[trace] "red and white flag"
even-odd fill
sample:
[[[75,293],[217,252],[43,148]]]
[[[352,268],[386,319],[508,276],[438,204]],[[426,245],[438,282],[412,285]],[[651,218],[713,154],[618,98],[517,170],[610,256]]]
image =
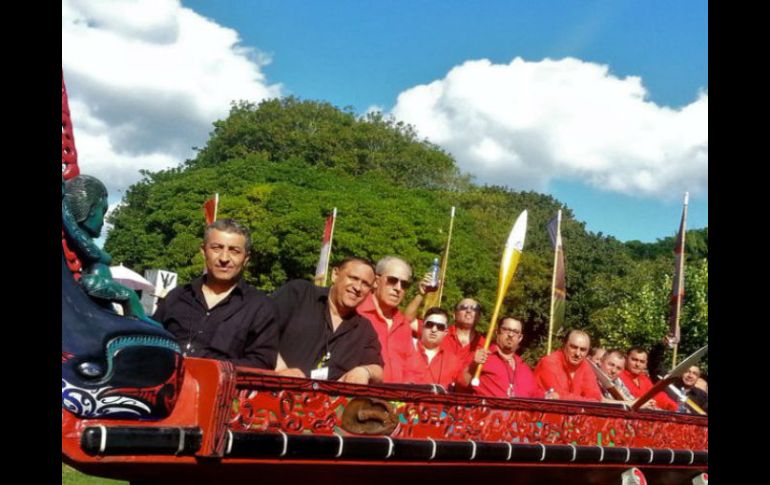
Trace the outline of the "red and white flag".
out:
[[[338,209],[334,208],[332,214],[327,218],[325,226],[319,260],[315,274],[314,281],[317,286],[326,286],[327,277],[331,251],[334,226]]]
[[[218,193],[215,193],[214,197],[206,201],[203,206],[204,214],[206,221],[207,226],[217,220],[217,214],[219,199]]]

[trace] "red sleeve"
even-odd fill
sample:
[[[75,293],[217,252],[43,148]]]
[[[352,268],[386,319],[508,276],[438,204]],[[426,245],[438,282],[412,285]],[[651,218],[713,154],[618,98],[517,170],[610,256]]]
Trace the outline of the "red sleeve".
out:
[[[425,376],[427,368],[422,361],[421,355],[416,351],[406,359],[403,369],[403,374],[404,382],[410,384],[420,384],[429,383]]]
[[[561,367],[560,363],[557,358],[548,358],[551,356],[545,356],[538,364],[535,371],[535,377],[539,385],[545,390],[552,388],[559,394],[559,399],[568,400],[583,401],[594,400],[593,398],[584,396],[578,393],[573,393],[569,392],[569,384],[567,375]],[[580,380],[580,376],[576,374],[577,384],[576,388],[583,389],[586,387]]]
[[[545,392],[536,379],[531,369],[523,361],[517,364],[521,366],[518,374],[519,380],[516,384],[516,388],[521,393],[521,397],[544,398]]]
[[[583,400],[580,396],[569,392],[569,386],[567,378],[556,359],[548,358],[550,356],[545,356],[540,361],[536,367],[534,375],[537,382],[543,389],[547,390],[553,388],[559,395],[559,399],[576,400]]]
[[[590,368],[585,366],[591,364],[581,365],[581,376],[582,380],[580,388],[581,388],[581,394],[587,399],[598,401],[602,401],[602,393],[599,387],[594,371]]]
[[[678,407],[677,403],[670,398],[663,390],[655,396],[654,399],[660,408],[672,411],[677,411]]]

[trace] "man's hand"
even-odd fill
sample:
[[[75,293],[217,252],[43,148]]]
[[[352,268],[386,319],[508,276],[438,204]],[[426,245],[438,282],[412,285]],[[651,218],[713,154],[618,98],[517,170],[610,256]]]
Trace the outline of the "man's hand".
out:
[[[296,377],[305,378],[306,376],[302,370],[298,368],[287,368],[289,369],[285,369],[278,371],[277,370],[277,374],[281,376]]]
[[[427,272],[423,277],[418,286],[420,295],[425,295],[429,293],[437,291],[438,288],[431,288],[430,286],[432,278],[431,272]]]
[[[483,364],[487,361],[490,351],[486,349],[480,348],[478,349],[477,349],[474,355],[473,362],[478,365]]]
[[[339,380],[339,382],[353,383],[360,384],[368,384],[371,375],[368,369],[364,366],[358,366],[360,367],[355,367],[343,375]]]

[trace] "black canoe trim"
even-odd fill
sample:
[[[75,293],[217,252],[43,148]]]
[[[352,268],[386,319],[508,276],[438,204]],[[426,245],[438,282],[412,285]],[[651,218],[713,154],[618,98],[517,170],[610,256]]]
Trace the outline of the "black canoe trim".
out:
[[[337,434],[327,435],[239,432],[228,431],[224,458],[341,460],[354,461],[391,461],[484,462],[613,464],[694,466],[708,465],[708,451],[642,448],[612,447],[530,443],[437,440],[431,439],[405,439],[386,437],[344,436]],[[85,428],[81,438],[81,448],[90,455],[193,455],[200,450],[202,435],[200,428],[112,426],[98,425]]]

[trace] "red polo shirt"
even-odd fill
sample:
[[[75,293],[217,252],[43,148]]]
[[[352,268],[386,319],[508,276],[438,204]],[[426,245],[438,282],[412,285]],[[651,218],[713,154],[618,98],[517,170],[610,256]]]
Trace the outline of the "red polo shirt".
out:
[[[370,294],[356,309],[358,314],[368,319],[372,324],[378,336],[379,341],[382,348],[381,353],[384,363],[383,383],[406,383],[404,368],[407,364],[410,357],[415,352],[412,342],[412,335],[409,323],[400,311],[396,309],[392,317],[392,325],[389,330],[387,323],[377,310],[374,301],[374,295]]]
[[[582,361],[574,371],[574,376],[570,376],[571,367],[567,363],[563,350],[559,349],[544,357],[539,361],[534,372],[535,377],[541,387],[545,390],[552,388],[559,394],[559,399],[582,401],[602,401],[602,395],[594,372],[588,362]]]
[[[635,398],[639,397],[649,390],[653,385],[653,384],[649,377],[643,374],[634,375],[626,369],[622,371],[619,375],[620,378]],[[660,408],[672,411],[676,411],[678,408],[677,404],[665,394],[664,390],[654,396],[654,399]],[[634,378],[638,378],[639,386],[634,382]]]
[[[464,366],[462,361],[458,360],[456,356],[440,346],[437,352],[429,364],[425,349],[419,340],[417,343],[417,349],[410,358],[405,375],[407,382],[417,384],[441,384],[446,390],[452,382],[463,382],[463,378]]]
[[[483,367],[479,380],[479,386],[473,388],[473,392],[478,395],[500,397],[525,397],[544,398],[544,391],[537,383],[531,370],[527,365],[518,355],[514,354],[515,370],[497,351],[497,345],[493,344],[489,349],[491,353]]]
[[[470,341],[468,345],[463,345],[459,340],[457,336],[457,327],[454,325],[449,327],[447,335],[442,342],[442,348],[443,348],[451,353],[459,360],[465,363],[469,364],[473,357],[474,352],[479,348],[482,348],[485,343],[485,337],[479,333],[475,331],[475,337]]]

